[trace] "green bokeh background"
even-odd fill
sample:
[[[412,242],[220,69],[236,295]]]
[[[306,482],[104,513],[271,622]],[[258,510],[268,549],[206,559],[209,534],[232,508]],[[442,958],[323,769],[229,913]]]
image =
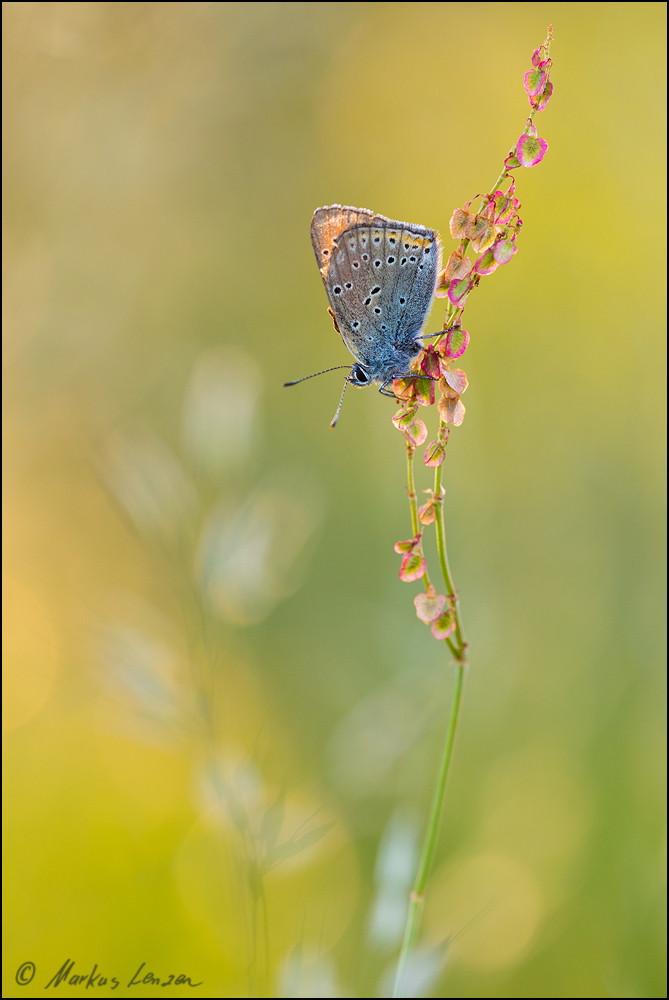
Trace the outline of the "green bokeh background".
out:
[[[327,429],[342,385],[337,373],[283,391],[281,382],[349,360],[330,320],[308,237],[313,209],[334,202],[359,206],[447,231],[451,211],[492,183],[528,112],[521,77],[552,21],[555,96],[536,122],[550,149],[539,169],[516,171],[524,225],[517,257],[482,284],[467,306],[467,418],[451,435],[444,470],[449,547],[472,650],[464,711],[423,933],[423,965],[446,953],[424,990],[436,997],[663,997],[664,343],[664,3],[4,3],[6,296],[6,852],[4,996],[42,988],[68,957],[86,975],[95,964],[121,987],[60,986],[62,995],[385,996],[413,841],[427,806],[453,678],[443,650],[412,612],[417,585],[401,584],[393,542],[410,534],[402,440],[391,424],[392,404],[371,391],[349,391],[336,433]],[[281,843],[297,828],[333,824],[322,838],[266,876],[270,956],[260,938],[249,984],[254,934],[249,869],[267,806],[285,795]],[[245,544],[224,568],[212,603],[197,581],[221,518]],[[203,987],[125,987],[140,963],[160,976],[183,972]],[[31,988],[15,984],[16,969],[30,959],[38,968]]]

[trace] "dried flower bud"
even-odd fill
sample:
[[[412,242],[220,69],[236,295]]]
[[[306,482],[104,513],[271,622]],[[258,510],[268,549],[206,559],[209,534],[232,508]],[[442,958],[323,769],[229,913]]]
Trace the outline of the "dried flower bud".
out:
[[[408,443],[414,447],[418,446],[424,442],[427,435],[427,430],[425,424],[420,419],[416,418],[417,404],[414,404],[406,408],[402,408],[396,412],[392,419],[393,424],[405,437]]]
[[[495,260],[498,265],[502,265],[510,261],[517,251],[515,237],[510,239],[504,239],[497,241],[494,245],[492,250]]]
[[[440,374],[439,361],[439,357],[434,347],[431,345],[424,350],[421,360],[421,369],[425,374],[431,378],[438,379]]]
[[[404,582],[413,582],[424,575],[427,565],[426,560],[418,549],[403,558],[399,573],[400,579]]]
[[[436,511],[434,506],[434,502],[431,498],[418,508],[418,517],[421,524],[426,525],[433,523],[436,519]]]
[[[443,397],[450,400],[456,399],[459,395],[456,390],[453,389],[449,386],[444,377],[440,379],[439,385],[440,391]]]
[[[440,616],[446,602],[446,595],[436,595],[434,588],[431,585],[428,591],[415,596],[414,601],[417,617],[426,624],[429,624]]]
[[[516,155],[521,166],[526,167],[532,167],[541,162],[548,148],[548,143],[537,135],[523,134],[519,139],[516,146]]]
[[[467,238],[470,239],[474,248],[478,253],[480,243],[489,237],[491,226],[489,219],[482,215],[472,216],[466,234]]]
[[[415,384],[415,379],[410,377],[398,379],[393,380],[393,391],[396,397],[410,407],[417,405],[416,401]]]
[[[448,292],[448,282],[458,279],[464,278],[471,271],[472,263],[459,247],[458,249],[452,252],[448,259],[445,271],[443,275],[443,282],[444,292],[438,297],[445,297]],[[438,291],[443,287],[441,282]]]
[[[431,630],[433,637],[438,640],[443,640],[452,634],[455,629],[455,621],[450,607],[445,611],[432,621]]]
[[[536,111],[540,111],[544,110],[548,103],[553,92],[553,86],[552,82],[548,81],[544,89],[535,99],[532,105]]]
[[[453,359],[460,358],[468,346],[469,340],[469,334],[460,327],[455,327],[448,332],[444,341],[440,341],[444,348],[444,352],[447,357]]]
[[[449,388],[459,395],[463,394],[466,390],[468,386],[468,380],[465,372],[460,369],[453,369],[444,373],[443,380],[448,384]]]
[[[510,221],[520,206],[520,202],[513,194],[516,185],[512,184],[505,194],[501,191],[495,192],[495,209],[494,222],[498,225],[503,225]]]
[[[415,379],[415,399],[418,404],[424,406],[430,406],[434,404],[435,400],[435,383],[432,379],[422,378]]]
[[[394,550],[398,553],[403,555],[402,561],[399,573],[401,579],[405,582],[411,582],[423,576],[426,568],[426,560],[423,558],[421,548],[421,533],[419,532],[416,537],[408,540],[395,543]]]
[[[444,394],[438,403],[438,407],[441,418],[446,423],[455,426],[460,426],[463,422],[466,410],[458,395],[454,393],[451,397],[451,390],[448,394]]]
[[[403,431],[413,420],[417,412],[417,405],[413,405],[408,407],[403,407],[398,410],[392,418],[392,422],[398,430]]]
[[[455,239],[469,238],[469,231],[474,220],[475,216],[470,212],[464,208],[458,208],[454,211],[449,224],[449,229],[452,237]]]
[[[547,82],[547,74],[543,64],[540,64],[524,74],[524,88],[531,103],[544,89]]]
[[[399,554],[406,554],[414,552],[420,545],[421,537],[421,532],[415,537],[405,541],[399,541],[394,544],[394,551]]]
[[[405,429],[404,433],[409,443],[415,447],[417,447],[425,442],[427,435],[427,428],[424,422],[417,418]]]
[[[492,249],[488,249],[482,256],[477,259],[474,266],[474,271],[483,276],[491,275],[499,266]]]
[[[473,281],[467,278],[455,280],[450,282],[448,292],[448,298],[455,306],[463,306],[469,292],[473,286]]]
[[[498,232],[498,227],[488,220],[484,220],[485,226],[476,238],[472,239],[472,247],[476,253],[480,253],[485,251],[493,244]]]
[[[424,464],[429,467],[437,467],[444,463],[445,455],[445,440],[438,439],[432,442],[426,447],[424,459]],[[431,520],[437,518],[435,513]],[[431,501],[432,505],[432,510],[434,511],[433,501]],[[432,523],[430,522],[422,522],[425,523]]]

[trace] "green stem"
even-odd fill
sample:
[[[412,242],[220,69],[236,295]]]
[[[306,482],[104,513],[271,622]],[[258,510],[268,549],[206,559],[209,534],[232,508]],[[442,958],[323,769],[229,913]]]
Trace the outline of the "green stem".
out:
[[[438,466],[435,470],[435,484],[434,489],[436,520],[436,529],[438,556],[447,592],[453,611],[455,623],[455,637],[457,650],[453,650],[453,645],[449,644],[457,662],[466,662],[467,643],[462,622],[458,595],[455,589],[449,563],[446,545],[443,503],[441,492],[442,466]],[[440,430],[445,429],[440,425]]]
[[[456,662],[456,679],[450,718],[446,732],[439,769],[433,795],[418,869],[411,893],[403,941],[400,953],[393,997],[405,996],[405,982],[408,963],[418,929],[424,903],[424,894],[436,846],[440,820],[461,705],[468,647],[463,628],[457,593],[454,586],[446,547],[442,490],[442,466],[435,468],[434,499],[435,503],[437,544],[439,561],[455,621],[454,640],[448,636],[446,642]],[[410,495],[415,493],[413,486],[413,454],[411,450],[409,471]],[[442,425],[440,431],[446,430]]]
[[[413,536],[415,539],[420,531],[420,526],[418,514],[417,496],[415,488],[413,465],[413,459],[415,447],[407,440],[407,469],[408,495],[410,504]],[[426,568],[423,575],[423,579],[426,591],[430,589],[430,580],[427,568]]]
[[[436,785],[433,794],[429,817],[418,869],[411,894],[403,942],[399,958],[393,998],[404,997],[407,966],[419,925],[424,903],[424,892],[431,867],[437,840],[440,819],[461,704],[466,662],[462,659],[456,663],[456,674],[454,695],[450,718],[445,737]]]
[[[419,524],[417,502],[417,497],[415,487],[413,468],[413,464],[414,446],[407,440],[407,469],[408,495],[410,504],[412,525],[413,537],[416,538],[419,532]]]

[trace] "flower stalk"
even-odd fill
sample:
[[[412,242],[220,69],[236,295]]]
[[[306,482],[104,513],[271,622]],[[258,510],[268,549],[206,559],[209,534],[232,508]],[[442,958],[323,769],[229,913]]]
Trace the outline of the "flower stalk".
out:
[[[513,258],[517,251],[516,241],[522,227],[513,169],[538,165],[549,146],[538,134],[534,122],[535,114],[545,108],[552,94],[550,47],[552,39],[552,25],[543,44],[532,54],[532,68],[524,75],[524,87],[532,108],[522,134],[506,156],[502,170],[491,189],[454,211],[449,224],[451,236],[460,241],[449,257],[434,294],[446,300],[444,327],[434,345],[426,347],[412,365],[416,376],[395,380],[392,388],[401,404],[392,421],[406,439],[408,492],[413,538],[395,544],[395,550],[403,556],[399,576],[405,582],[423,581],[425,592],[414,597],[417,617],[431,628],[432,637],[446,643],[456,667],[453,698],[416,875],[409,899],[404,934],[397,967],[393,997],[407,996],[412,951],[418,934],[426,888],[436,848],[441,814],[461,708],[468,653],[458,596],[448,558],[445,529],[442,467],[451,426],[461,426],[466,412],[461,397],[468,385],[466,373],[452,364],[464,354],[470,338],[461,323],[468,295],[481,281]],[[431,406],[436,402],[439,413],[438,436],[425,447],[424,465],[434,468],[434,486],[426,502],[419,507],[415,486],[414,454],[427,438],[427,426],[417,415],[419,406]],[[446,594],[438,594],[429,576],[422,545],[423,526],[435,525],[438,560]],[[477,212],[470,209],[476,198],[482,198]],[[470,248],[478,255],[474,262],[467,256]],[[435,384],[440,392],[436,399]]]

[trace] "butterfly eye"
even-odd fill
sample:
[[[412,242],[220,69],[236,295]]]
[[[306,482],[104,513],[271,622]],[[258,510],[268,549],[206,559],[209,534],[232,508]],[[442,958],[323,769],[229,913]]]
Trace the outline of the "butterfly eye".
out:
[[[360,385],[364,385],[370,383],[370,376],[361,365],[355,364],[351,370],[351,380]]]

